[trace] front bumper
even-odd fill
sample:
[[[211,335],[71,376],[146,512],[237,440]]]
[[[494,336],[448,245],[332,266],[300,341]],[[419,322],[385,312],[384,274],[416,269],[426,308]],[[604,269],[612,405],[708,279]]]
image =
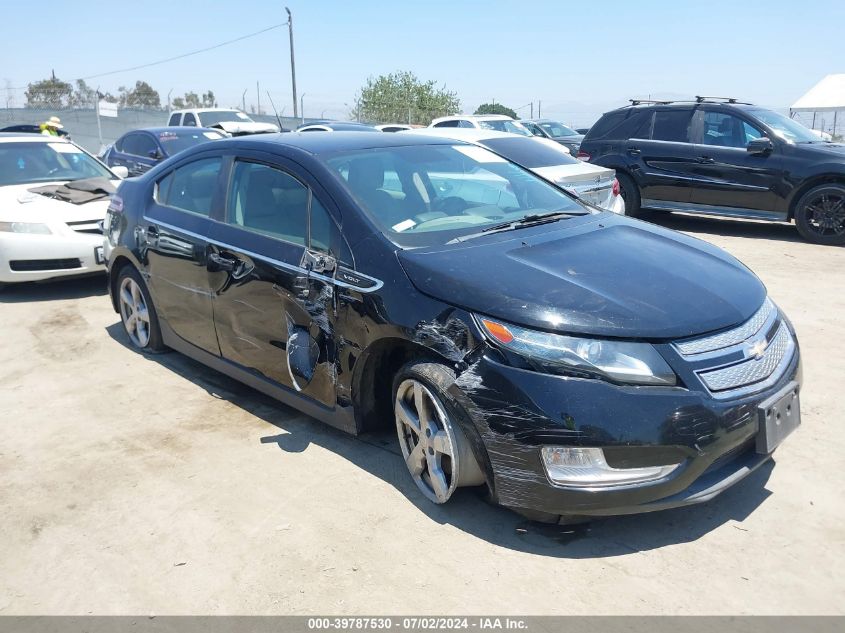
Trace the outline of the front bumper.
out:
[[[59,277],[83,275],[105,271],[102,255],[103,239],[102,235],[75,232],[71,235],[60,234],[46,235],[37,235],[13,233],[0,233],[0,283],[11,283],[46,280]]]
[[[513,509],[565,515],[602,516],[646,512],[706,502],[762,466],[771,457],[754,452],[758,428],[757,406],[793,381],[801,382],[800,358],[798,348],[779,379],[765,390],[733,400],[715,399],[706,392],[679,387],[644,387],[618,386],[603,381],[545,374],[502,364],[491,349],[457,377],[452,394],[469,413],[474,427],[466,433],[479,439],[488,472],[496,501]],[[679,463],[683,464],[664,480],[614,489],[572,489],[551,484],[541,458],[541,446],[602,447],[609,465],[619,468]]]

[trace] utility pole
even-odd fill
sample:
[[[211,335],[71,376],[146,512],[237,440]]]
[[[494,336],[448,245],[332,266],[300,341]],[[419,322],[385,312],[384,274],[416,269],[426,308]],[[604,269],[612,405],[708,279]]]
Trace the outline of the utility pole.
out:
[[[533,119],[534,117],[534,104],[532,101],[530,104],[530,118]]]
[[[293,106],[294,110],[293,114],[295,119],[298,115],[297,106],[297,95],[296,84],[295,69],[294,46],[292,20],[292,15],[289,8],[285,7],[288,17],[290,49],[291,73],[292,86]]]
[[[541,102],[542,101],[538,100],[538,111],[537,118],[541,118]]]
[[[173,89],[170,89],[170,90],[167,95],[168,112],[172,111],[171,110],[171,96]]]
[[[245,101],[245,96],[248,90],[248,88],[244,90],[242,96],[242,111],[245,112],[246,112]]]
[[[97,123],[99,144],[100,144],[99,150],[102,150],[103,146],[103,142],[101,125],[99,104],[100,100],[100,92],[99,90],[100,86],[97,86],[95,93],[95,110]]]
[[[301,123],[303,124],[305,123],[304,108],[304,97],[306,93],[302,93],[301,97],[300,98],[300,105]]]
[[[258,114],[261,115],[260,98],[260,94],[259,83],[257,80],[256,84],[257,98],[257,104]]]

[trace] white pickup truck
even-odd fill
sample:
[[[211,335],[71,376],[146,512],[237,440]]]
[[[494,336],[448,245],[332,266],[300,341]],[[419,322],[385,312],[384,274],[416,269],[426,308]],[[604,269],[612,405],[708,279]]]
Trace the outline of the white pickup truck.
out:
[[[168,122],[168,126],[186,126],[212,128],[219,129],[232,136],[266,133],[275,133],[281,131],[276,124],[253,121],[249,116],[240,110],[219,108],[193,108],[172,111]]]

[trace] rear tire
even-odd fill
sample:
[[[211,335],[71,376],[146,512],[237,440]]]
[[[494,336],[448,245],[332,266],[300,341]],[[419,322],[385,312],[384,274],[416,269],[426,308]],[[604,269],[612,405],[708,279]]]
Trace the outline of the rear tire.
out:
[[[625,202],[625,215],[633,217],[640,217],[643,213],[641,207],[641,197],[639,188],[631,177],[627,174],[618,171],[616,177],[620,186],[620,194]]]
[[[801,197],[795,207],[794,218],[799,234],[806,240],[813,243],[827,245],[845,245],[845,186],[838,184],[823,184],[811,189]]]
[[[132,265],[126,265],[120,271],[116,284],[118,306],[124,328],[133,347],[143,352],[154,353],[165,350],[156,311],[147,287],[138,271]]]

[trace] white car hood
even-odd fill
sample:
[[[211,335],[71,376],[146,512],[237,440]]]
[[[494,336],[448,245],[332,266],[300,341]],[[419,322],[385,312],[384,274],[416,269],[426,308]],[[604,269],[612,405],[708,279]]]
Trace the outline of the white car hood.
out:
[[[279,127],[274,124],[249,121],[225,121],[214,125],[213,127],[219,128],[230,134],[272,133],[279,131]]]
[[[538,175],[547,180],[559,183],[580,183],[592,180],[594,181],[597,177],[603,180],[615,178],[615,171],[589,163],[580,161],[576,164],[570,164],[537,168],[532,170]]]
[[[73,204],[28,191],[29,189],[48,185],[61,185],[64,181],[43,183],[34,183],[0,186],[0,221],[9,222],[37,222],[42,223],[63,222],[78,222],[104,219],[109,202],[109,198],[105,198],[80,205]],[[119,180],[110,181],[117,187]]]

